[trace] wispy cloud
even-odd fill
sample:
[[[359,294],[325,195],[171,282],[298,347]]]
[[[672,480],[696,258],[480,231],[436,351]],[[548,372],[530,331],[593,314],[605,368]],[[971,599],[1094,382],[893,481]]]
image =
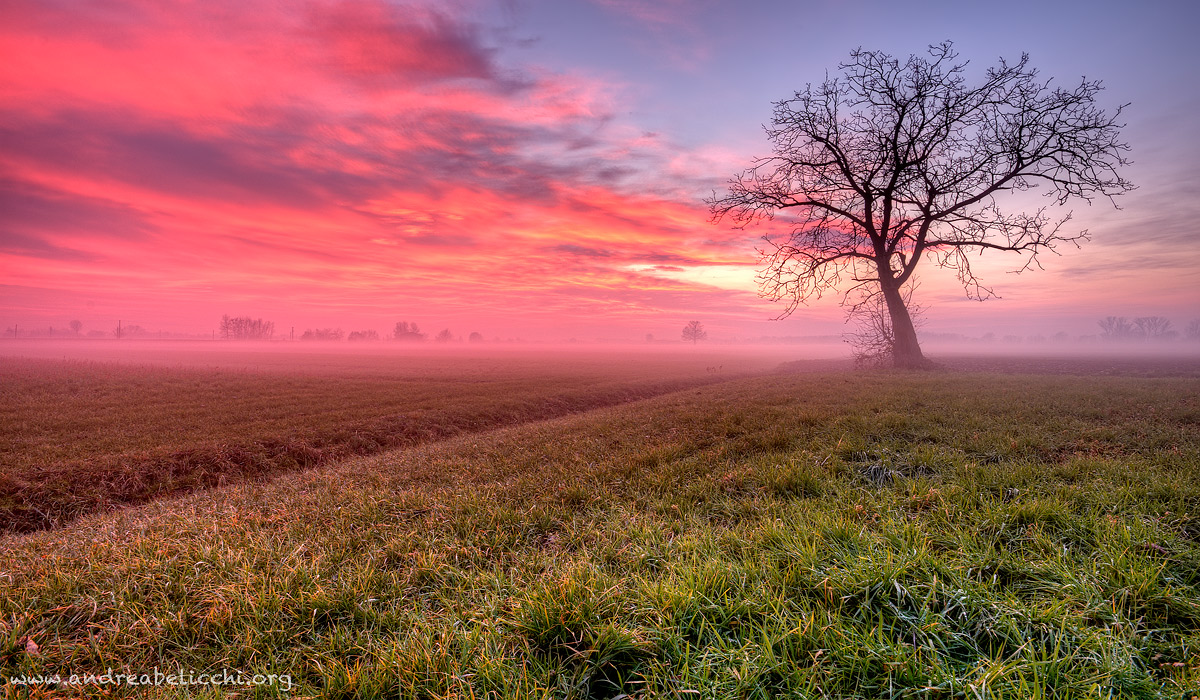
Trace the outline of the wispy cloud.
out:
[[[746,254],[713,239],[702,202],[644,185],[666,169],[667,148],[613,119],[621,88],[593,78],[505,67],[502,48],[488,45],[481,27],[436,5],[401,6],[380,0],[353,0],[292,4],[215,2],[175,5],[126,0],[117,2],[9,3],[0,12],[0,38],[18,58],[0,70],[0,156],[7,165],[0,188],[5,214],[0,259],[12,283],[30,289],[139,294],[155,289],[194,290],[215,301],[264,293],[304,301],[348,297],[347,308],[392,304],[397,293],[447,308],[485,298],[498,312],[542,314],[569,296],[591,309],[610,294],[625,314],[712,305],[711,295],[728,293],[630,268],[635,263],[672,270],[742,261]]]
[[[596,4],[625,19],[629,25],[639,30],[647,39],[638,40],[641,49],[650,54],[664,57],[675,67],[682,70],[699,70],[712,55],[710,42],[705,40],[703,24],[696,20],[700,17],[711,12],[716,4],[708,0],[591,0]]]

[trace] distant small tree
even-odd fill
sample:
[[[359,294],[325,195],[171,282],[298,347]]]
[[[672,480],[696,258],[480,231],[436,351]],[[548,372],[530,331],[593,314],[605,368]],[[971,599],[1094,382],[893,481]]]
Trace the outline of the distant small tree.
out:
[[[413,342],[425,340],[426,334],[422,333],[416,323],[411,323],[404,321],[400,321],[395,324],[393,332],[393,338],[398,341]]]
[[[1185,337],[1191,340],[1200,340],[1200,319],[1194,319],[1189,322],[1184,331]]]
[[[435,341],[443,343],[450,342],[454,340],[454,336],[452,332],[447,328],[439,332],[435,337]]]
[[[682,329],[682,339],[686,342],[691,341],[695,346],[700,340],[707,340],[707,333],[704,329],[702,324],[696,320],[692,320]]]
[[[306,341],[337,341],[343,339],[343,329],[323,328],[321,329],[307,329],[302,335],[300,339]]]
[[[79,335],[82,329],[83,325],[81,321],[77,320],[73,320],[69,322],[69,326],[75,335]]]
[[[483,335],[477,332],[471,332],[468,337],[468,341],[472,343],[481,343],[486,341]]]
[[[349,334],[347,338],[348,341],[377,341],[381,339],[378,332],[374,330],[365,330],[363,331],[354,331]]]
[[[219,327],[219,331],[223,339],[234,340],[270,340],[274,334],[274,323],[265,321],[261,318],[255,319],[248,317],[232,317],[223,314]]]
[[[1097,322],[1102,330],[1101,339],[1110,341],[1117,340],[1124,340],[1134,337],[1135,331],[1134,326],[1124,317],[1109,316]]]
[[[1135,329],[1134,334],[1138,337],[1148,340],[1162,340],[1167,339],[1173,335],[1171,328],[1171,323],[1167,318],[1159,316],[1135,317],[1133,324]]]

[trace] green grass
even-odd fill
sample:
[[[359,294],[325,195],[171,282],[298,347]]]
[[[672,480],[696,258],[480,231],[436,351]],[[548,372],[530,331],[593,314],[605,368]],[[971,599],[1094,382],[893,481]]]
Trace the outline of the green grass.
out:
[[[293,688],[104,688],[117,697],[137,697],[528,698],[1191,698],[1200,686],[1200,379],[887,373],[778,375],[693,388],[630,404],[353,459],[262,483],[247,483],[90,517],[50,531],[0,540],[0,674],[222,669],[289,675]]]

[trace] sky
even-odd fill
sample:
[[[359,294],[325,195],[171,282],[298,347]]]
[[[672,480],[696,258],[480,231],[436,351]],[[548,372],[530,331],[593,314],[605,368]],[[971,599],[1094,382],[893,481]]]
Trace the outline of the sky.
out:
[[[929,332],[1094,333],[1102,315],[1167,315],[1179,328],[1200,315],[1200,136],[1195,115],[1200,112],[1200,51],[1190,35],[1200,22],[1200,9],[1192,2],[859,2],[848,0],[455,0],[439,2],[372,0],[3,0],[0,4],[0,325],[65,328],[71,319],[107,333],[120,322],[171,333],[210,333],[223,314],[269,319],[279,332],[327,327],[388,333],[397,320],[416,322],[425,330],[532,340],[677,338],[688,320],[701,320],[713,340],[834,334],[847,330],[835,293],[777,320],[784,307],[758,296],[759,245],[769,225],[740,230],[711,222],[705,199],[723,191],[729,178],[771,150],[763,131],[773,103],[826,76],[858,46],[905,56],[947,39],[977,69],[1027,53],[1042,76],[1068,87],[1085,77],[1105,82],[1100,104],[1111,111],[1122,103],[1133,164],[1121,172],[1139,187],[1117,202],[1075,203],[1071,225],[1093,237],[1080,249],[1043,257],[1043,269],[1014,275],[1024,260],[1001,254],[980,258],[976,268],[1000,298],[969,301],[949,270],[925,269],[917,293]]]

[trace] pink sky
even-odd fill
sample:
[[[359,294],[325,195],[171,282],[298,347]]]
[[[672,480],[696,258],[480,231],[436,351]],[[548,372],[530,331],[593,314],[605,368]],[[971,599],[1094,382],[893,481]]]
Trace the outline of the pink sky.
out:
[[[774,101],[821,77],[857,45],[909,54],[948,37],[981,66],[1026,50],[1046,75],[1103,77],[1113,104],[1133,100],[1127,134],[1136,164],[1128,176],[1142,188],[1124,198],[1121,212],[1104,203],[1076,206],[1075,224],[1093,231],[1093,244],[1045,261],[1046,270],[1012,277],[1018,258],[984,261],[1002,300],[967,302],[949,273],[928,272],[920,289],[932,331],[1090,333],[1098,315],[1167,315],[1179,326],[1200,315],[1200,247],[1196,242],[1198,148],[1192,113],[1200,103],[1189,67],[1200,65],[1179,29],[1197,18],[1189,6],[1122,17],[1118,10],[1078,19],[1092,38],[1041,30],[1004,35],[993,26],[1021,19],[966,16],[926,24],[898,40],[886,4],[819,2],[802,14],[794,4],[663,1],[397,3],[375,0],[274,3],[241,0],[62,2],[15,0],[0,5],[0,317],[5,327],[65,326],[72,318],[107,331],[118,321],[171,332],[207,333],[223,314],[265,317],[282,330],[327,326],[388,332],[396,320],[418,321],[424,329],[531,339],[677,337],[684,322],[701,319],[714,338],[840,333],[844,326],[833,297],[774,322],[781,308],[756,297],[757,239],[765,232],[712,225],[703,199],[768,147],[760,129]],[[1120,31],[1129,54],[1118,62],[1093,34]],[[816,20],[828,27],[798,49],[793,33]]]

